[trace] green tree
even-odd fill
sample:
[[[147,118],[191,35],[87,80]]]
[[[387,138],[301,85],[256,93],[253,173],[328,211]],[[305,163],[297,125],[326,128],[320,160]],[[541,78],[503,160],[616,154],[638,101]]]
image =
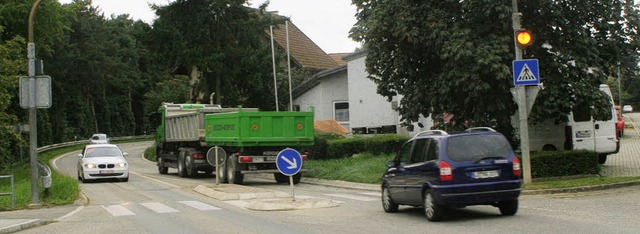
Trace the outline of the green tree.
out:
[[[435,116],[437,121],[445,113],[453,114],[453,123],[448,128],[461,129],[469,125],[494,127],[506,134],[512,134],[511,116],[515,114],[517,107],[509,90],[513,86],[511,64],[514,58],[511,2],[486,0],[468,1],[352,0],[358,9],[357,22],[352,29],[350,37],[363,43],[368,52],[366,66],[372,80],[378,84],[378,93],[390,99],[397,94],[402,96],[399,112],[406,122],[416,121],[420,114]],[[633,61],[637,61],[637,48],[633,28],[637,28],[637,8],[629,7],[629,1],[565,1],[544,0],[540,1],[526,1],[519,7],[524,16],[522,26],[535,33],[535,43],[525,51],[524,58],[536,58],[540,60],[540,73],[545,89],[540,92],[532,114],[535,119],[562,119],[573,107],[581,105],[593,106],[591,115],[600,117],[606,105],[604,94],[598,91],[598,85],[607,78],[601,74],[610,72],[609,67],[618,60],[613,56],[616,52],[623,54],[635,54]]]
[[[271,55],[270,48],[266,42],[265,31],[271,23],[278,22],[275,17],[265,11],[266,5],[262,5],[259,9],[246,8],[247,0],[227,0],[217,1],[211,0],[195,1],[177,0],[166,6],[154,6],[158,18],[153,25],[155,44],[151,46],[158,54],[158,58],[163,58],[168,62],[171,74],[182,74],[190,76],[190,102],[200,101],[208,103],[209,95],[215,91],[216,103],[222,103],[228,106],[251,103],[251,106],[266,109],[274,109],[274,105],[268,97],[273,94],[264,90],[273,90],[271,62]]]

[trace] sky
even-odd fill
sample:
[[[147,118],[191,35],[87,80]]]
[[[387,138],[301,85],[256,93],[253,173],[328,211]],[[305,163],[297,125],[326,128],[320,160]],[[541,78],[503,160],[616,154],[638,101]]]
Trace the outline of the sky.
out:
[[[276,11],[281,15],[290,17],[292,23],[298,27],[322,49],[327,53],[342,53],[353,52],[360,44],[348,38],[349,31],[356,21],[355,17],[356,7],[351,4],[351,0],[271,0],[267,11]],[[149,3],[160,5],[167,5],[173,0],[93,0],[93,5],[101,9],[108,19],[111,15],[129,14],[132,19],[139,19],[151,24],[155,16],[154,12],[148,7]],[[266,0],[249,0],[252,6],[256,8]],[[72,0],[58,0],[63,4],[72,2]]]

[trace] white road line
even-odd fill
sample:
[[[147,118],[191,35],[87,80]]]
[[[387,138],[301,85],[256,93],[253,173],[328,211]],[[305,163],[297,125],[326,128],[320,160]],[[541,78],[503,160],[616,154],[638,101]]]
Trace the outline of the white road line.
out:
[[[127,216],[134,215],[136,214],[132,212],[123,206],[121,205],[115,205],[107,206],[101,205],[101,207],[107,211],[113,216]]]
[[[128,172],[131,174],[134,174],[141,177],[158,182],[175,188],[179,188],[180,187],[163,181],[159,180],[146,176],[143,175],[132,171]]]
[[[356,200],[363,201],[376,201],[379,199],[366,196],[353,195],[349,194],[323,194],[326,195],[331,196],[344,198]]]
[[[202,211],[211,210],[222,210],[219,208],[202,202],[196,201],[179,201],[179,203],[180,203]]]
[[[360,193],[360,194],[372,196],[379,197],[381,197],[381,193],[377,192],[362,192],[364,193]]]
[[[179,212],[179,211],[175,209],[161,203],[156,202],[152,202],[150,203],[140,203],[140,205],[144,206],[149,209],[152,210],[157,213],[172,213]]]

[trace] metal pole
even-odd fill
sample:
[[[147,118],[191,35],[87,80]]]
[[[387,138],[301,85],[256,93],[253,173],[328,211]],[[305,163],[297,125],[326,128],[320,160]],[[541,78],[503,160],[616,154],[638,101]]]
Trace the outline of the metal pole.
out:
[[[288,27],[289,21],[286,21],[286,33],[287,53],[287,59],[288,71],[289,91],[289,96],[290,100],[289,105],[289,111],[293,111],[292,96],[291,77],[291,70],[290,53],[289,34]]]
[[[516,87],[518,99],[519,130],[520,136],[522,160],[524,184],[528,184],[532,182],[531,175],[530,155],[529,142],[528,123],[528,119],[526,95],[526,89],[524,85],[520,85]],[[513,13],[512,13],[515,54],[516,60],[522,60],[522,52],[517,44],[516,37],[516,33],[521,29],[521,25],[520,18],[521,15],[518,11],[518,7],[517,0],[512,0]]]
[[[293,180],[293,175],[290,175],[289,178],[291,190],[292,197],[292,201],[295,201],[294,185]]]
[[[276,112],[279,112],[278,101],[277,83],[276,74],[275,53],[274,41],[273,34],[273,26],[270,26],[271,41],[272,53],[273,74],[274,78],[274,86],[275,98],[275,102]]]
[[[35,53],[35,47],[33,31],[33,23],[35,14],[38,7],[42,0],[36,0],[30,12],[28,24],[28,49],[27,47],[29,64],[28,71],[28,75],[31,79],[33,83],[31,86],[31,93],[29,105],[29,134],[30,154],[31,198],[31,203],[28,207],[39,207],[38,178],[38,167],[37,160],[38,156],[37,149],[37,119],[36,94],[37,90],[35,90],[35,62],[36,58]]]
[[[618,84],[619,88],[618,92],[619,100],[619,105],[621,109],[623,105],[622,103],[621,94],[622,93],[621,84],[620,67],[620,63],[618,63]],[[620,111],[622,112],[622,108]]]

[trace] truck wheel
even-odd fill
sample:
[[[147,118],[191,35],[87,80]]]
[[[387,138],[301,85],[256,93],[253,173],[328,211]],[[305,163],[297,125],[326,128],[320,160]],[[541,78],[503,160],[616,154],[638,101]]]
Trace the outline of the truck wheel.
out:
[[[235,155],[231,155],[233,156],[228,157],[226,162],[227,168],[226,167],[227,173],[227,178],[229,183],[238,184],[242,184],[243,180],[243,175],[239,170],[238,161],[237,163],[237,158]]]
[[[194,164],[194,160],[192,156],[191,151],[187,151],[187,155],[185,155],[185,167],[187,176],[192,177],[196,176],[198,172]]]
[[[277,172],[275,174],[274,172],[274,177],[277,183],[287,183],[288,181],[288,177],[285,175],[281,173]]]
[[[298,172],[300,173],[298,173],[294,175],[293,176],[293,184],[299,184],[300,180],[301,182],[302,173]]]
[[[157,160],[157,164],[159,173],[162,174],[167,174],[168,172],[168,167],[164,166],[164,159],[160,157]]]
[[[219,178],[219,182],[222,183],[226,183],[228,182],[227,173],[227,169],[226,162],[228,159],[227,157],[227,159],[220,163],[220,167],[216,176],[217,177]]]
[[[185,167],[184,156],[183,152],[180,152],[178,156],[177,164],[178,174],[181,177],[186,177],[187,175]]]

